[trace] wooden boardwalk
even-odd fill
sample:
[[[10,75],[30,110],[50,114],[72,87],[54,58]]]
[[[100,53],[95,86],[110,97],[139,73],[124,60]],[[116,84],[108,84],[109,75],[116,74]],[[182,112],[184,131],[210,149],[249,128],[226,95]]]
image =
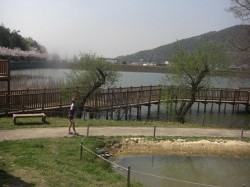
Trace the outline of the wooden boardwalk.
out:
[[[95,118],[95,114],[102,112],[112,113],[117,110],[125,110],[125,113],[131,112],[131,108],[136,108],[138,117],[142,106],[148,106],[148,117],[150,117],[150,113],[151,105],[157,105],[157,112],[160,113],[160,106],[162,102],[171,105],[176,105],[178,101],[188,101],[187,93],[191,90],[187,88],[180,88],[172,86],[168,87],[156,86],[142,86],[140,87],[131,87],[107,89],[100,89],[91,99],[87,100],[84,109],[89,112],[93,113]],[[40,111],[53,110],[68,108],[70,104],[72,96],[76,96],[79,88],[71,88],[70,91],[64,91],[54,88],[56,89],[19,90],[5,91],[0,91],[0,113],[3,114],[20,113]],[[199,91],[196,95],[196,102],[199,111],[200,104],[204,104],[205,110],[207,104],[213,105],[218,104],[218,113],[220,113],[222,109],[220,108],[224,106],[224,112],[227,105],[232,105],[232,112],[236,112],[241,104],[245,106],[245,110],[249,112],[250,100],[250,89],[246,88],[242,89],[220,89],[213,88],[209,89],[204,89]]]

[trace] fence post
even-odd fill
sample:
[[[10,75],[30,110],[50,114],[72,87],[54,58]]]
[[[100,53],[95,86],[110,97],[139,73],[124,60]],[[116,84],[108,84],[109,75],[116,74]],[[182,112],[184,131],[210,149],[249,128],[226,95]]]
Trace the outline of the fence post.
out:
[[[59,105],[61,106],[59,106],[61,110],[62,106],[62,91],[60,89],[59,94]]]
[[[243,140],[243,127],[241,130],[241,140]]]
[[[24,97],[25,93],[23,91],[22,96],[22,112],[24,112],[25,111],[24,106]]]
[[[87,126],[87,138],[89,135],[89,123]]]
[[[127,176],[127,186],[130,187],[130,171],[131,167],[129,166],[128,165]]]
[[[44,90],[42,94],[42,110],[44,113],[45,100],[45,96],[46,88],[44,88]]]
[[[156,138],[155,139],[156,136],[156,125],[154,125],[154,141]]]
[[[82,160],[83,152],[83,142],[81,140],[80,149],[80,160]]]

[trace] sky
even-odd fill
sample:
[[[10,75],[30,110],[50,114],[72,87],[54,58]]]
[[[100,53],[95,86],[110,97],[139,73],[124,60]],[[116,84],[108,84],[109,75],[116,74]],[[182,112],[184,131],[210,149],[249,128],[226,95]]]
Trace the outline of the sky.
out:
[[[151,49],[183,39],[213,31],[218,31],[236,25],[242,24],[241,20],[235,18],[232,13],[225,11],[230,5],[230,0],[0,0],[0,23],[12,30],[20,30],[20,34],[24,37],[31,37],[46,48],[50,54],[56,53],[63,59],[70,58],[81,53],[95,53],[106,58],[114,58],[118,56],[136,53],[139,51]]]

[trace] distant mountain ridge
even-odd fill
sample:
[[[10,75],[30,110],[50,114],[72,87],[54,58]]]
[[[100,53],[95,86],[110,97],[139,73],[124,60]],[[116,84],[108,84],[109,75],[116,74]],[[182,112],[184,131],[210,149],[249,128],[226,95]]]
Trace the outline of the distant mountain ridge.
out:
[[[197,36],[191,37],[186,39],[178,40],[179,44],[185,48],[191,50],[200,42],[220,42],[225,44],[228,48],[228,53],[230,54],[230,58],[233,59],[242,52],[242,51],[233,46],[233,42],[234,43],[241,41],[247,41],[248,43],[248,47],[250,47],[249,45],[250,39],[249,41],[250,35],[250,25],[239,25],[231,27],[218,31],[213,31]],[[169,59],[173,52],[174,43],[169,43],[171,44],[164,45],[150,50],[146,50],[135,53],[130,55],[116,57],[120,61],[129,63],[136,62],[142,62],[140,63],[146,62],[163,63]],[[250,52],[248,48],[247,55],[247,57],[243,59],[244,63],[250,64],[250,59],[249,54]],[[244,45],[240,43],[239,45]]]

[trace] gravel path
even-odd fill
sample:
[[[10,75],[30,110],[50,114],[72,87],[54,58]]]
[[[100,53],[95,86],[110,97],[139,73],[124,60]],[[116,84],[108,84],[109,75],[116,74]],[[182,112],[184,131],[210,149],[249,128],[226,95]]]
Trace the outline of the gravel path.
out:
[[[195,128],[168,128],[156,127],[156,136],[173,136],[196,137],[228,137],[241,138],[242,130],[213,129]],[[32,128],[26,129],[4,130],[0,130],[0,141],[11,140],[29,139],[38,138],[59,137],[70,136],[74,135],[67,135],[68,129],[67,127],[61,127],[59,128]],[[154,127],[90,127],[89,132],[89,136],[153,136],[154,132]],[[75,129],[79,132],[79,136],[86,136],[87,132],[87,127],[80,127]],[[242,135],[245,137],[250,137],[250,131],[244,130]]]

